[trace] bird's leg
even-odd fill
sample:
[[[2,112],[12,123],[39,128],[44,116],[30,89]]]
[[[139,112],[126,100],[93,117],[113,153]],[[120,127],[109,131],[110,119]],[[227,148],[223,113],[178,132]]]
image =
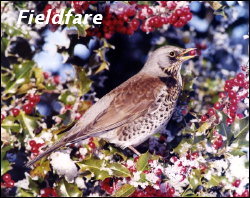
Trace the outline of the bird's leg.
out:
[[[142,154],[133,147],[134,146],[129,146],[128,148],[133,151],[133,152],[139,156]]]

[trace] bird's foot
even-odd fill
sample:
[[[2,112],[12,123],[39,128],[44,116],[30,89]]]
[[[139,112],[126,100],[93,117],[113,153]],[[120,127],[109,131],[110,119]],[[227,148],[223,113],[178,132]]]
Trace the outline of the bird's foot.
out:
[[[140,152],[136,150],[133,146],[129,146],[128,148],[133,151],[136,155],[140,156],[142,154]]]

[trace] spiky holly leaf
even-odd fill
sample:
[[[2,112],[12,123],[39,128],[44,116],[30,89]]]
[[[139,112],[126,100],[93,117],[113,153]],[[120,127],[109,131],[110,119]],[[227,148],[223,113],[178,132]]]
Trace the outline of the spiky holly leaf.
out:
[[[77,185],[69,183],[64,179],[60,179],[62,180],[57,184],[56,190],[59,196],[62,197],[82,197],[82,192],[77,186]]]
[[[30,174],[32,178],[33,177],[38,176],[39,178],[43,178],[44,179],[47,174],[51,169],[50,167],[50,163],[47,159],[46,161],[39,161],[39,162],[35,168],[31,170]]]
[[[136,189],[135,187],[129,184],[125,184],[119,188],[115,193],[113,196],[114,197],[128,197],[133,194]]]
[[[29,134],[32,138],[33,137],[35,136],[34,131],[37,128],[38,124],[37,122],[39,118],[27,115],[21,110],[18,116],[17,117],[17,118],[20,123],[25,134]]]
[[[5,89],[2,96],[5,99],[7,99],[17,92],[18,88],[22,85],[29,82],[32,72],[32,68],[34,65],[35,64],[34,61],[26,61],[21,64],[17,64],[13,65],[13,71],[12,71],[14,74],[12,78],[9,78],[9,79],[6,83]]]
[[[118,163],[108,163],[106,167],[111,169],[113,173],[114,176],[119,177],[131,177],[130,171],[124,166]]]
[[[111,176],[107,170],[105,170],[106,165],[106,161],[105,160],[101,160],[90,158],[92,159],[84,160],[81,162],[80,162],[76,164],[80,167],[80,171],[84,172],[85,171],[89,171],[94,174],[97,180],[102,180],[102,181],[107,178]]]
[[[227,117],[228,116],[224,113],[219,112],[220,116],[222,116],[222,120],[220,124],[217,127],[217,129],[219,133],[220,134],[226,137],[227,137],[227,144],[228,146],[233,136],[233,134],[230,126],[228,126],[226,121]]]
[[[12,116],[8,116],[2,121],[1,126],[2,127],[8,131],[6,132],[12,133],[10,132],[19,133],[21,132],[21,128],[19,123],[15,122],[17,121],[17,118]]]
[[[246,140],[247,133],[249,133],[249,117],[247,117],[243,119],[236,119],[234,123],[232,124],[231,128],[234,138],[233,136],[233,141],[236,141],[240,144],[238,145],[249,144],[249,141]]]
[[[143,171],[148,169],[148,161],[150,157],[150,156],[149,152],[145,152],[147,153],[142,154],[139,158],[136,164],[136,167],[137,171]]]
[[[12,169],[11,164],[10,165],[9,161],[5,160],[1,160],[1,176],[7,172]]]
[[[76,98],[69,90],[65,90],[65,92],[64,90],[62,94],[61,92],[61,94],[58,98],[59,100],[65,104],[72,105],[75,103],[76,99]]]
[[[200,170],[197,169],[193,169],[188,179],[189,181],[189,183],[193,190],[194,190],[200,185],[202,185],[201,178],[201,174]]]
[[[76,73],[76,77],[75,82],[74,82],[79,92],[79,96],[81,96],[88,92],[90,90],[92,83],[92,82],[88,77],[84,69],[85,68],[77,67],[79,66],[74,66]]]

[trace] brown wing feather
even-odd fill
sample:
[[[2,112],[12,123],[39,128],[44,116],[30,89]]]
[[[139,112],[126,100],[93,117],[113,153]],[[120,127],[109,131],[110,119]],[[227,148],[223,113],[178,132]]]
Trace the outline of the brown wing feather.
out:
[[[104,111],[99,114],[93,122],[89,124],[85,129],[79,129],[78,133],[73,133],[67,137],[67,142],[75,139],[80,138],[84,135],[90,135],[92,134],[110,130],[119,127],[128,122],[135,119],[149,110],[149,108],[153,108],[154,102],[156,98],[157,94],[164,84],[159,78],[154,78],[150,76],[142,75],[135,76],[118,87],[108,94],[114,94],[115,96],[109,107]]]

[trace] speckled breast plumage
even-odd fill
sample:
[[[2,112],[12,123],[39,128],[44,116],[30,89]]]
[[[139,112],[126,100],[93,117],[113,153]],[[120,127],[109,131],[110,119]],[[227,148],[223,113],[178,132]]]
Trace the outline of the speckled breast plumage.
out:
[[[177,100],[180,92],[180,85],[176,83],[175,85],[167,86],[167,85],[161,89],[151,109],[144,115],[114,130],[104,134],[101,137],[121,147],[121,148],[125,148],[131,145],[136,146],[140,144],[146,140],[155,133],[159,132],[164,129],[168,122],[171,117],[176,105]]]

